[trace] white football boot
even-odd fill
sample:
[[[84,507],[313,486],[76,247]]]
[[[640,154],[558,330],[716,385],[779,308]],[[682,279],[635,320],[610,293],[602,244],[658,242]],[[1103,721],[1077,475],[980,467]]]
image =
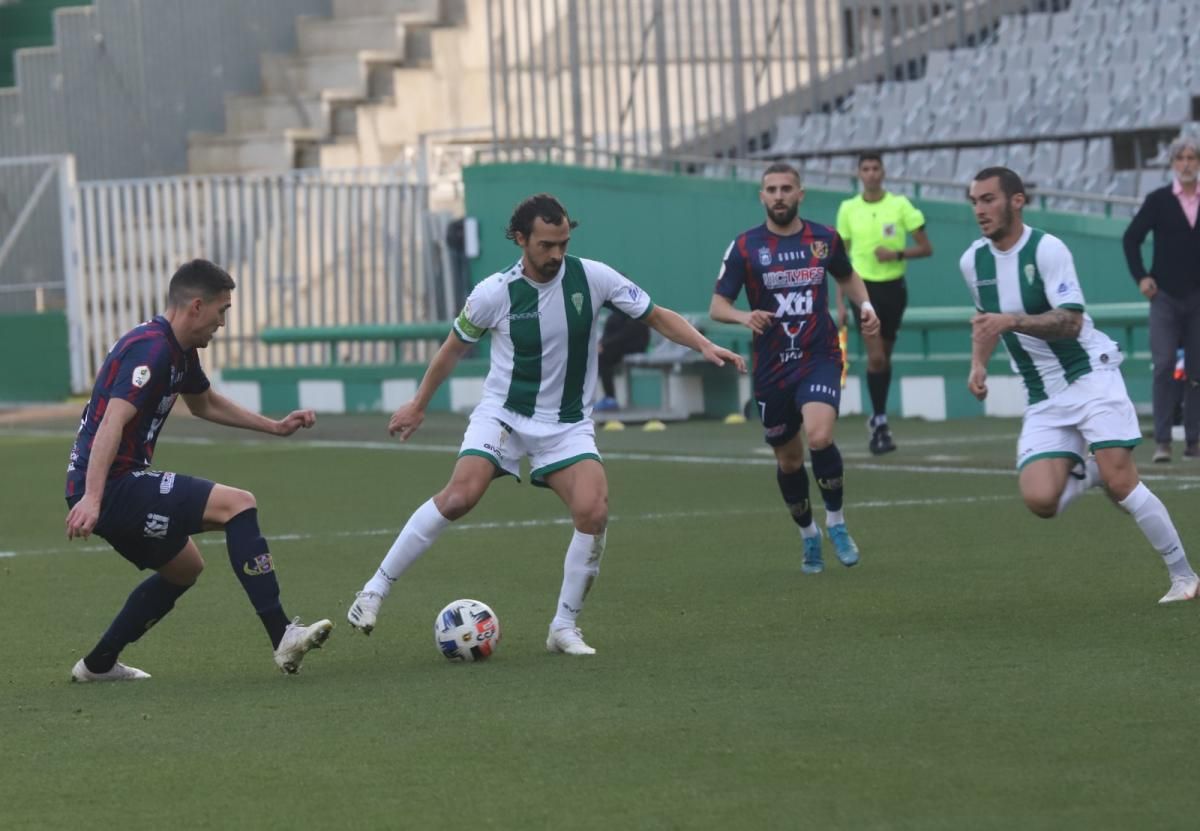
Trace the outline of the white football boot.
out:
[[[84,660],[80,659],[73,668],[71,674],[73,682],[85,683],[96,682],[129,681],[148,679],[151,675],[139,669],[127,666],[119,662],[115,663],[112,669],[104,673],[95,673],[88,669]]]
[[[1160,606],[1172,603],[1195,599],[1200,588],[1200,578],[1195,575],[1185,577],[1176,577],[1172,579],[1171,588],[1159,601]]]
[[[287,674],[294,674],[298,672],[303,658],[310,650],[321,647],[332,632],[333,624],[328,620],[321,620],[307,626],[300,623],[298,616],[287,628],[278,646],[274,652],[274,660],[281,671]]]
[[[591,655],[596,653],[595,649],[586,644],[583,639],[581,630],[576,627],[556,628],[552,626],[549,631],[546,646],[547,650],[552,653],[562,653],[572,655]]]
[[[366,635],[370,635],[375,627],[378,613],[384,597],[376,592],[361,591],[356,594],[356,599],[348,611],[347,618],[352,628],[362,631]]]

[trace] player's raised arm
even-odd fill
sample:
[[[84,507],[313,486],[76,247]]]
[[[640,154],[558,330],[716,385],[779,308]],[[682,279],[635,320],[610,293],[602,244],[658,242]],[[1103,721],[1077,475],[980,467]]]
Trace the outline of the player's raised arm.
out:
[[[127,426],[137,413],[135,406],[122,398],[111,398],[106,407],[91,450],[84,495],[70,510],[66,519],[66,528],[68,540],[77,537],[85,538],[89,536],[98,521],[107,479],[124,432]]]
[[[662,306],[655,306],[645,319],[646,323],[668,339],[701,353],[709,362],[722,367],[726,361],[733,363],[741,373],[746,372],[745,360],[740,355],[722,347],[715,345],[679,314]]]

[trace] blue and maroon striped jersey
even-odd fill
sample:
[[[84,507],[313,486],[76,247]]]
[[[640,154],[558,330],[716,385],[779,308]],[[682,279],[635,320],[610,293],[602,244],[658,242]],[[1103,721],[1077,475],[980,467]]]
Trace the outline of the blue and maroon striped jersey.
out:
[[[93,443],[109,401],[114,398],[124,399],[135,406],[137,413],[126,426],[108,476],[109,481],[131,471],[149,468],[158,435],[178,395],[204,392],[211,385],[200,364],[196,348],[184,350],[177,341],[168,321],[160,315],[126,333],[113,347],[99,371],[90,401],[84,411],[67,469],[66,497],[81,495],[85,489],[87,465]]]
[[[837,329],[829,311],[829,288],[826,278],[827,272],[842,279],[851,273],[851,266],[842,240],[833,228],[805,220],[799,233],[788,236],[776,235],[763,224],[740,234],[727,249],[714,292],[734,302],[744,286],[750,309],[770,311],[778,322],[753,339],[754,384],[756,389],[787,386],[804,377],[816,362],[841,361]]]

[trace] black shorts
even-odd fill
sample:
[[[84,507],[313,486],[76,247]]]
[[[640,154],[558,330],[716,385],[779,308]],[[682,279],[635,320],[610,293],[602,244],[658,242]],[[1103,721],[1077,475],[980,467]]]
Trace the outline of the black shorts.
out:
[[[104,539],[122,556],[141,569],[159,569],[181,552],[191,535],[203,531],[203,517],[205,508],[214,483],[204,479],[168,472],[145,470],[130,473],[110,481],[106,485],[99,519],[93,533]],[[73,507],[81,497],[77,496],[67,499],[68,506]]]
[[[885,341],[895,341],[900,327],[903,314],[907,306],[908,298],[905,278],[881,282],[875,281],[864,281],[870,301],[880,321],[880,334]],[[854,321],[860,321],[859,309],[852,304]]]
[[[837,413],[840,407],[841,379],[842,363],[833,359],[816,364],[798,383],[775,389],[755,390],[755,401],[764,430],[764,441],[774,447],[780,447],[790,441],[798,432],[803,421],[801,409],[805,403],[818,402],[829,404]]]

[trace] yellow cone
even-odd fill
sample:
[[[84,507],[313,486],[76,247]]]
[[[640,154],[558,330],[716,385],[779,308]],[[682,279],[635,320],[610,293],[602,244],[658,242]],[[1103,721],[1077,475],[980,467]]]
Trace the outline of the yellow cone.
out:
[[[624,423],[619,420],[611,419],[605,422],[602,429],[605,431],[620,431],[625,429]]]
[[[661,420],[653,419],[646,422],[643,427],[643,430],[649,432],[657,432],[666,430],[666,425]]]
[[[724,424],[729,425],[740,425],[745,424],[747,420],[745,416],[739,413],[734,413],[725,417]]]

